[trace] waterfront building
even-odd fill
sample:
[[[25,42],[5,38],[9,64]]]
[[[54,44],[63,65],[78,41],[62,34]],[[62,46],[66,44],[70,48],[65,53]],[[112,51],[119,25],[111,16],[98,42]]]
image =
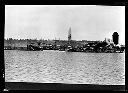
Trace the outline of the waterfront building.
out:
[[[104,40],[108,45],[113,44],[113,41],[109,38],[105,38],[105,40]]]
[[[109,38],[105,38],[105,42],[108,44],[110,44],[110,39]]]

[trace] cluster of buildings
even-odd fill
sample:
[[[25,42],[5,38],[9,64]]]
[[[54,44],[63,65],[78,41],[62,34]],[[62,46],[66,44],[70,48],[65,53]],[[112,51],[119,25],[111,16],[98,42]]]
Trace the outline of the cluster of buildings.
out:
[[[98,53],[96,52],[100,53],[104,52],[102,53],[113,53],[120,52],[120,53],[124,52],[125,48],[125,46],[123,45],[119,45],[119,36],[117,32],[114,32],[112,36],[112,40],[110,39],[105,38],[105,40],[104,41],[94,42],[89,42],[85,44],[84,43],[81,47],[77,46],[72,46],[73,44],[72,45],[71,34],[71,30],[70,28],[69,33],[68,40],[69,44],[68,48],[65,50],[69,51],[82,52],[94,52]]]
[[[56,50],[63,51],[80,52],[107,52],[111,53],[116,52],[124,52],[125,46],[123,45],[119,45],[119,36],[117,32],[114,32],[112,36],[112,40],[110,39],[105,38],[105,40],[103,41],[89,41],[85,40],[79,41],[72,40],[71,29],[72,28],[69,28],[68,39],[69,40],[36,40],[26,39],[22,40],[24,39],[19,40],[13,39],[11,38],[7,40],[4,40],[4,49],[8,49],[13,50],[17,49],[22,50]]]

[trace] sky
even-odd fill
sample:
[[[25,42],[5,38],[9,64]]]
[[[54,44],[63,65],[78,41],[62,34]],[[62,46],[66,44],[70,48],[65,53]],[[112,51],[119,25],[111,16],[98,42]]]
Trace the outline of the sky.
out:
[[[107,6],[87,5],[5,5],[5,38],[24,39],[36,39],[34,38],[41,39],[53,39],[68,40],[68,33],[70,26],[71,28],[72,40],[98,40],[102,41],[106,38],[108,38],[112,39],[112,35],[114,32],[118,32],[119,36],[119,43],[121,44],[125,44],[125,6]]]

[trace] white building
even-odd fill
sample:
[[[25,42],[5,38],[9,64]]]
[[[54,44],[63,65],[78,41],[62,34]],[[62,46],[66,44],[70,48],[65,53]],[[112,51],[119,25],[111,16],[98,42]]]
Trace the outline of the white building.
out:
[[[107,38],[105,38],[105,42],[108,44],[114,44],[112,40],[113,39]]]

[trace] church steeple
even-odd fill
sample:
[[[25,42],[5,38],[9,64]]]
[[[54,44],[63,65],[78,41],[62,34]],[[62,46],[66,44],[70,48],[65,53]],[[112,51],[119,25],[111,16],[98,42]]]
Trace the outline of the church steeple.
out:
[[[71,41],[71,27],[69,28],[68,37],[68,41]]]

